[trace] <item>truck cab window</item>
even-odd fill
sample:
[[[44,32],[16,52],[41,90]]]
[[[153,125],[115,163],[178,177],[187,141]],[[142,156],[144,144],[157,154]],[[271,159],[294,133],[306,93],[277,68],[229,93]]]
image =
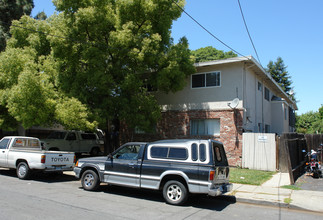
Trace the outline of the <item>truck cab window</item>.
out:
[[[3,139],[0,143],[0,149],[7,149],[8,145],[10,141],[10,139]]]
[[[118,159],[132,160],[136,160],[138,158],[139,148],[140,150],[140,145],[127,145],[122,148],[113,155],[113,158]]]

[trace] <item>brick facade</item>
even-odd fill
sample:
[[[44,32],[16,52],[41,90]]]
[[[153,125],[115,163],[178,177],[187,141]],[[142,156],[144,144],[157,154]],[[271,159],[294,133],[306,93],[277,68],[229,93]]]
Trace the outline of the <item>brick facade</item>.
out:
[[[223,143],[225,148],[230,166],[241,166],[242,148],[242,134],[243,114],[243,110],[220,110],[222,111],[211,110],[178,111],[168,111],[162,113],[162,118],[157,126],[156,133],[152,134],[135,134],[131,131],[131,135],[124,126],[120,133],[120,138],[121,142],[134,141],[153,141],[163,139],[182,139],[189,138],[212,139],[217,140]],[[220,135],[214,136],[196,136],[190,134],[190,119],[220,119]]]

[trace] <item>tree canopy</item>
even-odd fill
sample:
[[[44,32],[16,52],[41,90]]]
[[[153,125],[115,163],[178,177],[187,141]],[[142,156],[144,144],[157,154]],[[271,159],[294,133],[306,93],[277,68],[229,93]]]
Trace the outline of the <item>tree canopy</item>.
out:
[[[0,3],[0,52],[4,50],[6,46],[6,42],[8,38],[9,39],[10,35],[9,31],[11,24],[12,20],[17,20],[23,15],[30,15],[31,12],[34,6],[33,0],[1,0]]]
[[[209,47],[200,48],[196,50],[191,51],[191,53],[195,58],[195,62],[200,62],[211,61],[216,60],[229,58],[234,57],[238,57],[236,56],[238,55],[231,51],[227,52],[221,51],[223,50],[218,50],[215,48],[211,46],[207,46]]]
[[[315,112],[311,111],[296,117],[296,131],[300,133],[307,133],[311,134],[318,133],[323,133],[323,105],[319,108],[318,112]]]
[[[102,127],[106,126],[109,120],[118,120],[126,122],[129,127],[147,130],[154,126],[160,115],[160,109],[153,94],[147,90],[152,88],[167,92],[176,92],[184,87],[186,77],[195,71],[186,39],[182,38],[177,44],[173,43],[170,30],[173,20],[178,18],[181,12],[172,0],[152,0],[148,1],[136,0],[131,1],[113,0],[53,0],[56,8],[60,13],[43,20],[36,20],[27,16],[22,17],[19,21],[15,21],[11,29],[12,38],[8,42],[7,50],[0,55],[0,127],[20,123],[26,128],[36,125],[59,123],[68,128],[78,129],[93,128],[98,125]],[[179,5],[184,6],[184,0],[177,0]]]
[[[271,75],[276,82],[280,85],[284,92],[289,93],[291,93],[290,92],[292,88],[291,86],[292,84],[291,78],[287,70],[287,66],[285,66],[283,59],[280,57],[278,57],[276,61],[276,62],[271,61],[268,63],[266,71],[271,74]],[[295,94],[291,94],[292,99],[295,101]]]

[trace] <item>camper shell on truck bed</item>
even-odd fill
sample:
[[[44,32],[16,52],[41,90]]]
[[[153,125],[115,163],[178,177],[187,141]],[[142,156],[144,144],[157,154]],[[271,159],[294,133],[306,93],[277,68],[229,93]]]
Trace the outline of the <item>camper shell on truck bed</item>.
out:
[[[78,161],[74,169],[77,178],[81,178],[82,187],[86,190],[96,190],[99,186],[100,182],[117,185],[156,190],[161,190],[167,203],[178,205],[182,204],[187,200],[189,193],[202,194],[206,194],[212,196],[218,196],[224,193],[232,190],[232,184],[229,183],[229,168],[227,159],[224,148],[222,143],[214,140],[198,140],[193,139],[185,140],[177,139],[175,140],[165,140],[148,143],[134,142],[124,144],[113,153],[106,157],[83,158]]]

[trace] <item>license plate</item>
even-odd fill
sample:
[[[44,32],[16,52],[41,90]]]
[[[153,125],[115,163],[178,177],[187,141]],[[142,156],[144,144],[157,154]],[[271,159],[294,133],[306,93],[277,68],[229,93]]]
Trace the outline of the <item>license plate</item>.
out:
[[[217,179],[224,180],[222,179],[226,179],[226,178],[225,174],[219,174]]]
[[[56,165],[55,170],[62,170],[62,167],[57,166]]]

